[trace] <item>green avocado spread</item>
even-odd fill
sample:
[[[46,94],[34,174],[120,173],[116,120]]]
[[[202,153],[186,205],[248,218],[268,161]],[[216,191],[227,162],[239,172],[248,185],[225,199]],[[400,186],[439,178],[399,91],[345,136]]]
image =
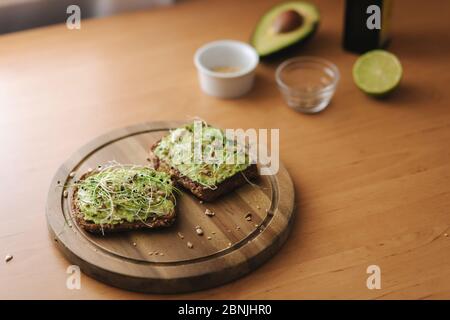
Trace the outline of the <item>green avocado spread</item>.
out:
[[[144,222],[148,219],[154,217],[161,217],[173,212],[175,205],[174,188],[169,175],[144,166],[127,166],[116,164],[105,168],[86,177],[75,184],[76,192],[74,200],[79,210],[84,216],[84,220],[97,224],[118,224],[124,222]]]
[[[233,139],[227,138],[223,130],[210,126],[203,122],[198,121],[173,130],[167,136],[163,137],[153,151],[157,157],[179,171],[182,176],[185,176],[205,187],[214,189],[222,182],[226,179],[244,170],[249,167],[250,163],[249,157],[244,147],[242,147]]]

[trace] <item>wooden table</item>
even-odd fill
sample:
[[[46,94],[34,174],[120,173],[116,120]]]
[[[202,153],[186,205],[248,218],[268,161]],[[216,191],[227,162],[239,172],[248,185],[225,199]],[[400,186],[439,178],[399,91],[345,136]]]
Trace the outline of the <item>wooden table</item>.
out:
[[[1,148],[0,255],[12,254],[15,258],[8,263],[0,262],[0,298],[252,298],[256,299],[277,298],[450,298],[450,164],[450,91],[447,87],[450,80],[449,2],[435,0],[423,5],[418,1],[396,1],[391,50],[398,55],[404,65],[404,80],[400,89],[387,100],[374,100],[361,93],[352,83],[351,68],[357,56],[341,50],[343,1],[317,1],[322,13],[322,22],[318,35],[298,54],[322,56],[335,62],[341,70],[342,78],[332,104],[323,113],[311,116],[296,113],[285,106],[275,86],[274,71],[277,62],[258,66],[256,87],[247,97],[236,100],[220,100],[203,95],[199,90],[192,56],[197,47],[210,40],[226,38],[247,40],[259,17],[274,1],[184,1],[172,7],[83,22],[81,31],[70,31],[63,25],[0,36],[0,142]],[[199,116],[222,127],[237,128],[280,128],[281,157],[295,183],[297,200],[296,219],[292,234],[280,252],[267,263],[244,278],[219,288],[190,294],[169,296],[144,295],[118,290],[82,275],[82,290],[66,290],[67,263],[48,237],[45,218],[45,202],[50,181],[57,168],[75,150],[93,138],[112,129],[151,120],[187,120],[192,116]],[[368,265],[378,265],[381,269],[381,290],[369,290],[366,286]]]

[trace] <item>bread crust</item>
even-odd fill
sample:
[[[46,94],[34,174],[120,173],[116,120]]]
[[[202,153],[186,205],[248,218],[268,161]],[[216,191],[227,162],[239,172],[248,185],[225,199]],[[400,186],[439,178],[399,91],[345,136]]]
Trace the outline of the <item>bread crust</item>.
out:
[[[74,187],[71,199],[71,209],[72,217],[81,228],[91,233],[100,234],[110,233],[133,230],[149,228],[150,229],[171,226],[174,222],[176,217],[176,213],[175,209],[170,212],[166,215],[162,217],[151,217],[145,221],[131,222],[126,221],[115,224],[105,224],[101,225],[90,222],[84,219],[84,215],[78,206],[76,199],[78,191],[78,187]],[[86,173],[80,177],[80,180],[86,179],[87,177],[95,172],[91,173]]]
[[[156,156],[153,151],[156,148],[160,141],[159,139],[151,148],[150,153],[150,159],[152,162],[155,169],[167,172],[173,179],[176,184],[188,190],[198,198],[204,201],[210,202],[225,194],[229,193],[248,182],[248,180],[254,179],[258,177],[258,169],[256,164],[252,164],[244,170],[226,179],[219,184],[216,189],[213,189],[203,186],[187,177],[182,175],[178,170]]]

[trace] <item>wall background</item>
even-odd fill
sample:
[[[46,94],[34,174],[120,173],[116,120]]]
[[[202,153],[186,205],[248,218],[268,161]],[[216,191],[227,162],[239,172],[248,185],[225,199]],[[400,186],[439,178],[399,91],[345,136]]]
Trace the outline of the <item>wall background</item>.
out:
[[[141,9],[150,8],[155,6],[168,5],[173,4],[176,0],[2,0],[0,3],[0,34],[64,22],[67,18],[66,10],[68,6],[74,4],[80,6],[82,12],[82,18],[97,17],[112,15],[120,12]]]

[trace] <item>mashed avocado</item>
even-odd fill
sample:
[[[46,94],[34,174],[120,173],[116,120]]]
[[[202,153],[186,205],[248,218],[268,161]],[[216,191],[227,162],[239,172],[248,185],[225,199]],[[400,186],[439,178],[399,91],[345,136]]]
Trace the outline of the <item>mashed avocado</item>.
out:
[[[142,166],[133,166],[113,165],[92,174],[75,184],[77,191],[74,200],[80,212],[84,214],[84,220],[98,224],[116,224],[126,222],[146,221],[148,218],[164,216],[172,212],[175,206],[174,188],[170,179],[169,175],[163,172],[158,172],[151,168]]]
[[[239,146],[235,140],[228,139],[222,130],[212,127],[203,122],[196,122],[201,124],[196,126],[195,122],[170,131],[170,135],[164,136],[154,150],[155,155],[160,159],[179,171],[183,175],[200,184],[206,187],[214,189],[224,180],[246,169],[250,164],[249,157],[244,148]],[[196,150],[199,151],[196,155]]]

